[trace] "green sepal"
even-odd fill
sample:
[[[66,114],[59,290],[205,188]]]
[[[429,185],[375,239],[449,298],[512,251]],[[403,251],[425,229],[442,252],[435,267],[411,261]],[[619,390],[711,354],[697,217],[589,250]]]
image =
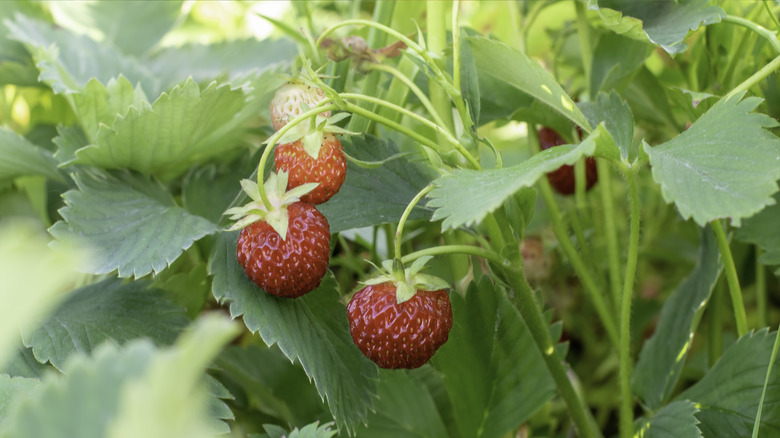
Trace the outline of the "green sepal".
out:
[[[398,304],[402,303],[410,299],[415,295],[417,290],[411,285],[405,281],[401,281],[396,283],[396,299]]]
[[[415,260],[410,267],[405,268],[400,259],[386,260],[382,262],[382,266],[378,274],[367,280],[360,282],[367,286],[376,285],[388,282],[393,283],[396,288],[396,295],[397,303],[399,304],[408,300],[416,294],[418,290],[423,290],[432,291],[436,290],[449,289],[450,285],[444,280],[436,276],[419,273],[433,256],[424,256]]]
[[[289,215],[286,208],[279,208],[281,209],[274,210],[270,212],[266,215],[265,220],[280,236],[282,240],[286,240],[286,236],[288,228]]]

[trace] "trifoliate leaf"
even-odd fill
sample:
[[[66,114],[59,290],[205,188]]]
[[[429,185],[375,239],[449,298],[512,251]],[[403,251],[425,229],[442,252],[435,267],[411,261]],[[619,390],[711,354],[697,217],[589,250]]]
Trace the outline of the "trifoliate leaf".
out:
[[[684,219],[692,218],[701,226],[715,219],[730,218],[733,225],[739,226],[741,219],[751,216],[773,202],[771,196],[779,190],[776,181],[780,176],[780,140],[765,129],[777,126],[777,122],[763,114],[750,113],[761,102],[759,98],[751,97],[740,100],[740,96],[733,96],[719,101],[687,130],[668,142],[654,147],[644,144],[644,149],[651,160],[653,179],[660,185],[664,199],[675,204]]]
[[[651,42],[659,46],[672,55],[685,51],[688,45],[683,42],[690,30],[695,30],[701,25],[707,25],[720,22],[727,15],[719,6],[709,5],[709,0],[697,0],[666,2],[649,2],[626,0],[588,0],[588,9],[597,10],[605,25],[614,32],[636,39]]]
[[[758,332],[745,335],[727,349],[721,357],[702,379],[679,395],[675,400],[689,400],[695,403],[699,411],[696,416],[701,422],[699,429],[706,438],[722,438],[751,435],[775,339],[776,332],[769,333],[767,329],[763,329]],[[767,433],[780,430],[780,399],[776,391],[769,390],[764,401],[760,430]],[[767,388],[776,388],[780,383],[780,373],[772,371]],[[780,360],[776,357],[773,370],[777,370]]]
[[[165,177],[177,176],[193,165],[224,154],[238,146],[237,138],[242,131],[241,121],[234,118],[244,105],[245,97],[242,90],[212,83],[202,91],[191,79],[160,96],[150,107],[130,109],[126,116],[118,118],[111,126],[99,126],[95,144],[78,150],[76,163],[87,164],[107,168],[129,168],[145,174],[156,174]]]
[[[655,333],[644,345],[632,376],[632,388],[650,410],[659,409],[672,393],[678,381],[699,320],[722,269],[718,248],[713,234],[709,227],[702,229],[699,259],[696,266],[689,276],[681,282],[664,303]]]
[[[445,175],[434,181],[435,187],[427,196],[431,199],[426,206],[435,208],[432,220],[443,220],[442,227],[446,230],[474,224],[479,222],[489,213],[501,206],[505,200],[524,187],[530,187],[541,177],[565,164],[571,165],[584,156],[598,155],[613,158],[620,155],[602,124],[578,145],[563,145],[548,149],[515,166],[501,169],[480,170],[458,169],[451,174]]]
[[[339,300],[334,279],[329,274],[316,290],[296,299],[287,299],[271,296],[256,286],[245,274],[235,257],[238,232],[226,232],[218,235],[215,251],[210,261],[210,273],[214,275],[212,288],[214,296],[222,302],[230,302],[230,312],[233,317],[241,316],[248,329],[259,334],[267,345],[276,344],[291,361],[298,360],[321,394],[327,401],[334,418],[339,426],[351,430],[364,421],[371,406],[375,389],[376,367],[354,347],[345,315],[346,309]]]
[[[81,240],[96,252],[94,263],[87,268],[91,273],[102,274],[117,270],[120,277],[141,277],[152,272],[159,272],[164,269],[197,240],[216,231],[216,225],[198,216],[192,215],[176,205],[167,190],[153,181],[134,175],[123,173],[117,176],[81,174],[73,177],[79,189],[68,191],[63,196],[67,205],[59,211],[63,218],[49,230],[57,239],[74,238]]]
[[[33,144],[9,129],[0,126],[0,172],[0,181],[12,179],[20,176],[33,175],[39,175],[62,182],[66,181],[64,176],[57,167],[57,163],[50,152]]]
[[[41,362],[49,362],[61,371],[67,358],[76,352],[88,354],[101,343],[108,340],[120,344],[131,339],[146,337],[159,344],[170,344],[189,321],[182,309],[175,305],[163,291],[149,288],[148,282],[142,281],[124,283],[116,279],[109,279],[75,290],[37,329],[24,334],[25,346],[32,348],[36,358]]]
[[[699,421],[695,415],[699,411],[693,402],[686,400],[670,403],[657,412],[649,419],[642,421],[638,427],[636,436],[644,438],[701,438],[703,435],[698,427]]]

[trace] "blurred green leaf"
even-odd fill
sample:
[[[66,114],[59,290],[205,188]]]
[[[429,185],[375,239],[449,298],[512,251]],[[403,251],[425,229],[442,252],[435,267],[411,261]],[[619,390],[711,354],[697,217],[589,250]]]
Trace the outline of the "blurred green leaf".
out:
[[[671,2],[650,2],[638,0],[588,0],[588,9],[597,10],[605,25],[616,33],[625,35],[631,38],[651,42],[661,47],[672,55],[686,51],[688,46],[683,41],[690,30],[695,30],[701,25],[707,25],[720,22],[727,15],[719,6],[709,5],[709,0],[683,0]]]
[[[308,425],[300,429],[296,428],[292,430],[289,434],[281,427],[273,425],[264,425],[268,437],[273,438],[332,438],[338,432],[331,429],[332,424],[329,423],[321,425],[317,422]]]
[[[643,438],[699,438],[703,436],[697,426],[699,422],[695,415],[699,411],[693,402],[686,400],[672,402],[653,415],[650,419],[642,421],[640,425],[635,428],[638,430],[637,435]]]
[[[420,190],[428,184],[431,178],[427,170],[403,157],[388,162],[375,169],[362,168],[348,161],[346,181],[338,193],[327,202],[318,207],[329,221],[331,233],[397,221],[401,216],[408,204]],[[345,139],[342,143],[347,153],[361,161],[378,161],[399,153],[398,147],[391,141],[365,134]],[[428,219],[431,213],[422,207],[415,207],[412,212],[409,219]]]
[[[480,106],[481,102],[480,93],[478,67],[475,61],[473,52],[465,33],[460,33],[460,61],[461,83],[461,93],[468,106],[470,115],[476,126],[480,126]]]
[[[454,323],[448,342],[440,348],[433,359],[434,366],[441,372],[455,412],[455,420],[463,437],[502,437],[528,419],[555,394],[555,385],[533,340],[519,313],[512,305],[504,292],[491,283],[486,276],[480,282],[471,284],[465,298],[456,293],[451,294]]]
[[[670,397],[678,381],[698,323],[722,269],[719,250],[713,234],[708,226],[702,230],[699,258],[696,266],[687,278],[683,280],[665,301],[654,334],[644,345],[641,351],[631,379],[632,388],[650,410],[657,410]]]
[[[699,411],[696,416],[701,422],[699,428],[704,436],[711,438],[750,436],[758,407],[775,338],[777,332],[769,333],[768,329],[763,329],[756,333],[750,333],[744,336],[726,350],[723,355],[703,378],[678,396],[675,400],[689,400],[695,403]],[[780,373],[772,373],[768,385],[768,389],[764,402],[760,430],[764,433],[780,431],[780,392],[772,389],[780,386]],[[776,370],[780,360],[776,359],[774,365]]]
[[[248,329],[259,334],[267,345],[277,344],[290,360],[299,360],[308,376],[313,380],[319,392],[327,401],[331,411],[339,426],[352,430],[365,419],[375,393],[376,366],[363,356],[353,343],[346,319],[346,309],[339,300],[335,280],[328,274],[319,287],[300,298],[288,299],[271,296],[255,285],[245,274],[235,255],[238,231],[218,234],[215,252],[210,262],[210,271],[213,276],[213,295],[221,302],[230,302],[230,315],[236,317],[241,316]]]
[[[67,206],[59,210],[63,218],[49,230],[57,239],[72,238],[79,239],[96,251],[96,261],[88,268],[91,273],[102,274],[117,270],[120,277],[141,277],[150,273],[162,271],[197,240],[216,231],[216,225],[200,217],[191,215],[176,205],[167,190],[156,182],[134,175],[123,173],[117,176],[81,174],[73,177],[79,189],[69,191],[63,195]]]
[[[775,203],[765,208],[757,214],[747,219],[743,222],[742,227],[737,230],[735,236],[739,240],[745,242],[752,243],[760,247],[765,252],[760,256],[759,261],[767,265],[776,265],[780,264],[780,232],[778,232],[780,221],[780,193],[776,193],[773,198]],[[774,272],[780,276],[780,268]]]
[[[82,129],[77,126],[64,126],[60,125],[57,128],[58,135],[51,141],[58,147],[54,155],[55,159],[62,165],[68,164],[72,162],[76,159],[76,151],[90,143]]]
[[[392,370],[380,370],[377,391],[378,398],[375,404],[375,412],[368,417],[367,424],[356,432],[356,436],[368,438],[401,438],[408,437],[445,438],[449,437],[443,421],[438,412],[433,398],[425,385],[416,378],[418,371]]]
[[[25,347],[32,348],[36,359],[43,363],[49,362],[61,371],[67,358],[75,352],[88,354],[97,346],[107,340],[121,344],[132,339],[145,337],[161,345],[172,343],[178,334],[189,322],[182,309],[175,305],[163,291],[148,288],[150,282],[140,281],[125,283],[117,279],[110,278],[98,283],[75,290],[37,329],[23,335]]]
[[[734,226],[739,226],[741,219],[751,216],[773,202],[771,196],[779,190],[776,181],[780,176],[780,140],[765,129],[779,126],[777,122],[763,114],[751,113],[760,102],[760,98],[750,97],[740,101],[740,95],[720,100],[688,129],[664,144],[652,147],[644,143],[644,150],[649,155],[654,180],[660,185],[664,199],[669,203],[674,202],[684,220],[691,217],[701,226],[718,218],[730,218]]]
[[[49,6],[55,22],[59,25],[79,33],[87,34],[96,40],[114,46],[126,54],[139,56],[144,54],[154,47],[173,26],[179,17],[182,5],[182,1],[171,1],[143,2],[123,1],[107,1],[51,2]]]
[[[9,129],[0,126],[0,169],[0,181],[27,175],[40,175],[65,183],[65,178],[57,167],[57,163],[50,152],[31,143],[27,140]]]
[[[236,141],[237,133],[229,128],[236,128],[231,121],[244,104],[244,93],[227,85],[211,84],[202,92],[194,81],[188,79],[184,84],[175,87],[168,93],[164,93],[150,107],[138,108],[132,107],[126,116],[118,118],[111,127],[101,126],[97,133],[95,144],[78,150],[76,162],[108,168],[129,168],[145,174],[153,173],[169,177],[178,175],[194,164],[222,155],[239,145]]]
[[[571,165],[584,156],[606,156],[614,159],[620,154],[602,124],[578,145],[564,145],[548,149],[517,165],[507,168],[483,170],[459,169],[434,181],[435,187],[428,196],[430,200],[426,206],[436,208],[432,220],[444,220],[441,227],[446,230],[479,223],[486,215],[499,207],[509,197],[522,188],[531,186],[541,177],[565,164]]]
[[[42,13],[38,3],[24,1],[4,0],[0,9],[0,84],[10,84],[22,86],[34,86],[38,83],[37,78],[38,72],[31,57],[23,45],[18,42],[8,38],[9,30],[4,21],[9,20],[17,13],[24,13],[30,15],[38,15]]]
[[[618,88],[642,65],[649,54],[651,46],[645,42],[636,40],[611,32],[607,32],[600,37],[593,55],[591,70],[591,89],[594,93],[600,90],[608,91],[614,88]]]
[[[0,373],[0,437],[5,429],[9,413],[12,409],[14,405],[19,403],[37,388],[40,383],[38,379],[21,377],[14,377]]]
[[[526,55],[500,42],[483,37],[469,37],[468,39],[480,75],[487,74],[503,81],[521,90],[548,105],[581,127],[588,133],[591,129],[585,118],[575,104],[549,72],[544,69],[539,63]]]
[[[591,125],[596,126],[603,122],[606,129],[611,135],[615,143],[620,150],[621,156],[625,162],[635,155],[636,147],[632,148],[633,135],[634,131],[634,120],[630,109],[625,101],[614,91],[608,94],[600,92],[594,101],[580,103],[579,107]]]
[[[141,88],[134,90],[132,84],[122,74],[117,79],[112,78],[105,86],[95,79],[91,79],[86,85],[81,93],[71,94],[74,110],[91,142],[95,142],[100,125],[112,126],[115,120],[126,115],[131,106],[139,110],[148,108],[148,103]]]
[[[17,350],[17,354],[11,357],[10,361],[0,368],[0,374],[7,374],[14,377],[41,378],[47,370],[52,368],[48,365],[43,364],[36,359],[33,354],[32,349],[24,347],[20,341]]]

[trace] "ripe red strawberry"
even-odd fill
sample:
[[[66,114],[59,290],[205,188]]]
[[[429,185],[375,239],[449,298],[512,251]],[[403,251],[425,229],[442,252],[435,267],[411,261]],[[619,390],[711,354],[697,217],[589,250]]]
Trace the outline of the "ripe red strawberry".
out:
[[[332,134],[323,134],[322,141],[316,160],[304,149],[303,141],[299,140],[291,143],[277,145],[275,152],[275,168],[277,172],[284,171],[288,173],[288,190],[307,183],[320,183],[317,187],[307,194],[301,197],[302,201],[314,204],[322,204],[338,192],[345,180],[347,162],[340,141]]]
[[[355,294],[348,305],[348,317],[353,340],[362,353],[382,368],[418,368],[427,362],[439,347],[446,342],[453,322],[450,300],[445,290],[419,290],[408,300],[398,303],[396,294],[397,288],[391,281],[367,286]]]
[[[296,202],[287,206],[288,224],[285,240],[267,221],[256,221],[243,228],[238,239],[237,257],[250,279],[267,292],[275,296],[295,298],[310,292],[318,287],[328,268],[330,247],[330,229],[326,218],[311,204],[303,202]]]
[[[277,131],[287,124],[292,119],[305,112],[300,103],[304,103],[310,108],[314,107],[325,99],[324,94],[322,90],[305,84],[304,83],[291,81],[283,85],[275,92],[270,105],[270,112],[272,125]],[[331,116],[331,111],[320,113],[320,115],[327,118]]]
[[[556,170],[547,174],[547,177],[550,183],[556,191],[563,195],[572,195],[575,191],[575,180],[574,167],[569,165],[564,165]],[[546,127],[542,127],[538,132],[540,144],[542,150],[565,144],[565,140],[553,129]],[[588,190],[597,182],[598,178],[596,167],[596,161],[592,158],[586,158],[585,167],[586,190]]]

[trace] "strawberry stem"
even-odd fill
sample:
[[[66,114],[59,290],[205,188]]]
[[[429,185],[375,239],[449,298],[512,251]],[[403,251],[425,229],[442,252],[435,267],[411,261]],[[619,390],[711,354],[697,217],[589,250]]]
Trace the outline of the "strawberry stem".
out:
[[[490,261],[499,266],[507,267],[511,265],[510,261],[491,250],[479,247],[467,245],[443,245],[429,248],[407,254],[401,258],[403,264],[408,264],[422,257],[440,255],[449,255],[462,254],[478,256]]]
[[[434,188],[433,184],[431,183],[421,190],[410,202],[407,206],[400,219],[396,230],[394,242],[394,255],[396,259],[401,259],[401,240],[404,226],[415,205],[428,193]]]

